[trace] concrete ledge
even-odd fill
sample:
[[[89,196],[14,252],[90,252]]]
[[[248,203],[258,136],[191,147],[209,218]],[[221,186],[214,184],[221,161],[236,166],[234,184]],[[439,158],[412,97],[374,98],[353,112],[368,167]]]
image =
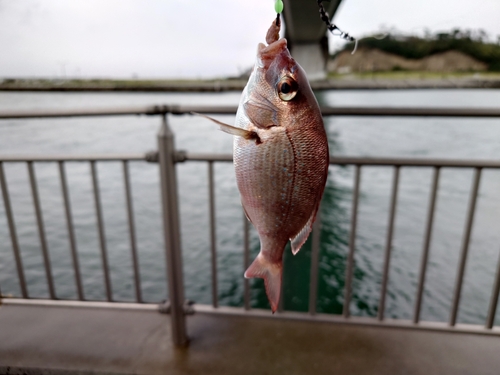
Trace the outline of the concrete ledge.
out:
[[[73,370],[69,371],[64,369],[52,369],[36,368],[16,367],[4,366],[0,366],[0,374],[11,375],[69,375],[67,374],[76,375],[117,375],[121,373],[113,372],[103,372],[90,370],[88,371]]]
[[[190,374],[353,374],[454,374],[497,374],[500,367],[500,339],[491,336],[407,330],[395,328],[349,326],[320,322],[303,322],[281,319],[269,319],[227,315],[199,314],[188,317],[188,330],[191,341],[187,349],[172,348],[168,316],[145,310],[5,305],[0,307],[0,372],[14,374]]]

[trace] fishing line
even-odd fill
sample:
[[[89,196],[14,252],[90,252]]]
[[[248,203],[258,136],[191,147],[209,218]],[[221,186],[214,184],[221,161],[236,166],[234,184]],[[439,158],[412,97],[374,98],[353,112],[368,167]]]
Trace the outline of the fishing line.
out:
[[[358,40],[347,33],[343,31],[334,24],[330,23],[330,18],[323,5],[323,0],[317,0],[319,8],[320,17],[326,25],[328,30],[334,35],[338,36],[342,39],[350,41],[355,43],[354,48],[351,54],[353,54],[356,52],[358,44]],[[324,0],[327,1],[329,0]]]

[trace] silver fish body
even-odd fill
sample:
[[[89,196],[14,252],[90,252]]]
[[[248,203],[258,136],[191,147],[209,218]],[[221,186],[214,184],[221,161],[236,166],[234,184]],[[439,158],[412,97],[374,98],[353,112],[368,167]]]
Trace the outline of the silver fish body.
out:
[[[317,213],[326,182],[329,162],[328,144],[320,109],[303,70],[290,55],[285,39],[279,39],[268,38],[269,46],[259,44],[256,64],[242,95],[236,118],[235,128],[245,130],[239,134],[233,130],[228,132],[237,135],[234,139],[234,163],[237,181],[243,207],[247,216],[259,234],[261,246],[259,255],[245,273],[246,278],[258,277],[264,279],[267,293],[273,313],[277,308],[280,296],[284,249],[288,241],[292,241],[292,253],[297,253],[308,237]]]

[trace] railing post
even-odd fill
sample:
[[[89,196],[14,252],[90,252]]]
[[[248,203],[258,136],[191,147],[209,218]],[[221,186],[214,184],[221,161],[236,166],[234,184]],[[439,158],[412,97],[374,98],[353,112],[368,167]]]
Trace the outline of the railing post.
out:
[[[388,227],[386,245],[384,260],[383,272],[381,286],[381,294],[380,298],[377,318],[380,321],[384,320],[385,308],[387,291],[389,279],[390,265],[394,229],[394,225],[396,213],[398,190],[400,171],[400,166],[396,165],[394,171],[393,183],[392,190],[390,208]]]
[[[475,168],[475,172],[474,175],[466,221],[466,225],[464,230],[464,234],[461,251],[458,270],[456,278],[454,295],[449,323],[450,326],[455,326],[458,315],[459,306],[467,258],[475,212],[477,199],[482,168]]]
[[[184,311],[184,290],[180,233],[180,225],[178,205],[177,183],[175,167],[175,157],[174,136],[167,122],[167,116],[165,113],[162,118],[162,122],[158,137],[159,162],[161,185],[161,192],[166,258],[166,263],[168,282],[172,336],[174,345],[179,346],[185,346],[188,342]]]
[[[2,162],[0,162],[0,190],[2,191],[3,201],[9,229],[14,257],[18,275],[22,298],[29,298],[28,292],[23,266],[16,229],[13,213],[10,201],[7,183]]]
[[[353,196],[350,233],[349,238],[349,251],[347,257],[346,269],[345,284],[345,294],[343,308],[343,313],[344,318],[350,318],[350,306],[352,294],[352,282],[354,270],[354,260],[355,244],[357,223],[357,219],[360,187],[361,169],[362,165],[360,164],[355,166],[355,172]]]

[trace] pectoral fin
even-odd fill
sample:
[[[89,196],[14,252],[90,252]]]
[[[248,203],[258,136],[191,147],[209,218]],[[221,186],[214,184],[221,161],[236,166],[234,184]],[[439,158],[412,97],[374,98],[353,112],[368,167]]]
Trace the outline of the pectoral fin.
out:
[[[244,103],[243,105],[247,116],[254,125],[262,129],[267,129],[274,126],[277,126],[277,120],[276,111],[270,104],[263,100],[259,102],[251,100]]]
[[[212,121],[219,125],[220,130],[229,134],[242,137],[250,140],[254,140],[258,143],[261,142],[259,137],[257,133],[253,131],[250,131],[224,123],[220,121],[205,115],[194,112],[191,112],[192,114],[200,116]]]

